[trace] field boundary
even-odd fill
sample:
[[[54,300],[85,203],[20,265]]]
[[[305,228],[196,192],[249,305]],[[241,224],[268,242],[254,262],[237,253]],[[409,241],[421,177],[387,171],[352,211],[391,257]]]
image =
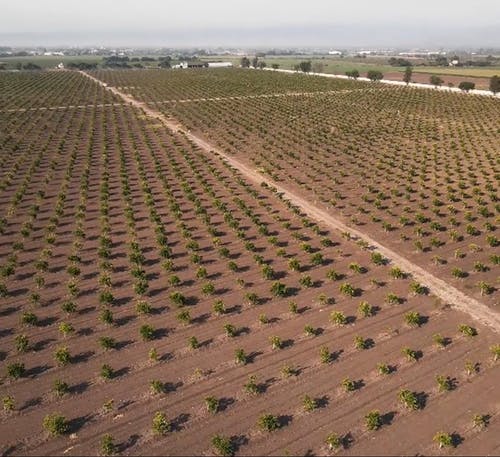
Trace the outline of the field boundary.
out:
[[[399,86],[412,87],[430,90],[437,90],[441,91],[459,93],[464,95],[471,94],[496,98],[500,98],[500,93],[494,94],[491,91],[479,89],[475,89],[471,90],[467,93],[457,87],[437,86],[433,86],[429,84],[419,83],[406,83],[402,81],[382,79],[383,80],[377,81],[384,84]],[[322,73],[318,73],[310,72],[306,74],[301,71],[281,69],[264,68],[263,70],[295,74],[309,75],[341,79],[349,79],[349,77],[345,75]],[[372,83],[372,81],[365,77],[357,77],[356,81],[363,81]]]
[[[453,308],[469,315],[478,322],[489,327],[495,331],[500,333],[500,313],[496,312],[477,300],[465,294],[458,289],[380,243],[370,236],[358,230],[347,225],[340,220],[305,199],[292,191],[268,178],[239,160],[225,153],[202,138],[188,130],[174,118],[167,116],[114,87],[108,85],[97,78],[81,70],[80,73],[106,88],[129,104],[141,110],[147,115],[158,120],[171,130],[183,134],[196,145],[207,152],[216,154],[236,169],[249,180],[258,185],[265,183],[275,188],[310,217],[340,232],[348,232],[353,240],[363,240],[369,244],[369,249],[378,251],[392,263],[398,266],[428,288],[430,292],[440,299],[444,305],[449,305]]]

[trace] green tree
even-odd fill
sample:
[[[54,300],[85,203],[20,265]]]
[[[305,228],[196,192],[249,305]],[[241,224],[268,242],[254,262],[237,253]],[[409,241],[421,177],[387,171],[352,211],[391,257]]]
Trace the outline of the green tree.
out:
[[[339,449],[342,445],[342,438],[338,435],[335,433],[330,433],[327,437],[325,441],[327,445],[330,450],[335,450]]]
[[[231,439],[221,435],[216,435],[211,438],[211,443],[214,448],[219,456],[225,457],[229,457],[234,455],[235,450]]]
[[[344,74],[350,78],[355,79],[356,79],[360,76],[359,71],[356,69],[353,70],[344,72],[346,73]]]
[[[468,81],[461,81],[458,86],[460,90],[461,90],[465,92],[469,92],[469,91],[474,89],[475,87],[475,83]]]
[[[263,414],[258,420],[258,426],[263,430],[269,432],[271,432],[280,428],[280,423],[278,417],[274,415],[270,414]]]
[[[301,72],[307,73],[311,72],[312,68],[312,62],[310,61],[303,61],[299,63],[299,68]]]
[[[382,425],[382,418],[380,412],[376,410],[372,410],[374,411],[371,411],[365,415],[365,424],[367,429],[372,431],[373,430],[378,430]]]
[[[405,71],[403,77],[403,81],[407,84],[409,84],[411,81],[413,71],[411,66],[407,66],[405,69]]]
[[[53,436],[57,436],[65,433],[69,430],[69,426],[67,421],[65,417],[57,413],[53,413],[44,417],[43,422],[43,428],[47,431]]]
[[[431,85],[435,86],[436,87],[441,86],[444,82],[444,80],[440,77],[437,75],[431,75],[429,79]]]
[[[435,442],[439,445],[439,448],[448,447],[454,446],[453,445],[453,440],[452,436],[448,433],[443,432],[439,432],[434,435],[433,440]]]
[[[500,77],[496,75],[495,75],[490,78],[489,86],[489,90],[494,94],[500,92]]]
[[[109,434],[105,434],[101,439],[101,454],[105,456],[109,456],[114,454],[116,451],[116,446],[113,439],[112,435]]]
[[[383,73],[377,70],[369,70],[367,73],[367,78],[374,82],[377,81],[379,81],[383,79]]]
[[[156,412],[153,418],[152,425],[152,429],[154,434],[161,435],[166,435],[171,429],[171,425],[167,418],[165,414],[159,411],[157,412]]]

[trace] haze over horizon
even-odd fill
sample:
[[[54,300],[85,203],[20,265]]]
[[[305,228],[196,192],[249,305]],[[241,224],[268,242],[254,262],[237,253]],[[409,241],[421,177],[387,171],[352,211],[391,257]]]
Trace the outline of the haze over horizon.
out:
[[[9,2],[0,0],[3,21],[0,33],[0,46],[156,46],[175,47],[210,46],[244,47],[275,46],[321,46],[344,47],[348,46],[435,47],[500,47],[500,2],[493,0],[475,0],[472,11],[449,0],[439,2],[423,0],[418,3],[404,3],[394,0],[346,2],[322,0],[296,1],[277,1],[255,0],[251,3],[226,0],[214,0],[207,2],[188,0],[182,2],[146,0],[139,2],[123,0],[118,3],[110,0],[91,0],[70,4],[62,0],[54,0]]]

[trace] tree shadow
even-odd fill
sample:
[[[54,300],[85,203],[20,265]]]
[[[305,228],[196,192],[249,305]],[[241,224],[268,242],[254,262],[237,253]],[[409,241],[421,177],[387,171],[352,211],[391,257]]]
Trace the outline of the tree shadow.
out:
[[[0,317],[4,317],[12,314],[16,312],[20,309],[20,306],[14,307],[16,306],[10,306],[12,307],[7,307],[4,309],[0,310]]]
[[[51,343],[57,340],[53,338],[46,338],[48,339],[41,340],[33,344],[31,348],[32,348],[33,351],[39,351],[44,349]]]
[[[231,446],[234,453],[237,453],[240,449],[242,447],[248,444],[249,440],[245,435],[234,435],[230,437]]]
[[[340,442],[341,440],[341,445],[343,449],[348,449],[352,447],[355,441],[353,436],[351,432],[348,432],[341,437]]]
[[[415,394],[417,401],[417,402],[419,409],[424,409],[426,406],[429,395],[426,392],[422,391],[420,392],[416,392]]]
[[[263,354],[263,352],[261,351],[254,351],[249,354],[248,353],[246,360],[247,358],[247,363],[253,363],[257,357]]]
[[[84,315],[88,314],[92,312],[96,309],[94,306],[89,306],[78,310],[78,315]]]
[[[34,378],[39,375],[52,368],[52,367],[46,364],[42,365],[39,365],[26,370],[25,375],[25,377],[30,377]]]
[[[391,425],[397,413],[396,411],[391,411],[381,415],[381,418],[382,426],[387,426]]]
[[[190,320],[194,324],[202,324],[204,323],[210,318],[211,314],[209,313],[204,313]]]
[[[329,400],[330,400],[328,395],[324,395],[324,396],[317,398],[314,399],[314,400],[316,404],[317,408],[326,408],[329,404]]]
[[[86,328],[79,329],[76,333],[76,335],[81,336],[88,336],[93,334],[94,333],[94,329],[90,327],[84,327]]]
[[[69,388],[69,393],[74,394],[81,394],[85,392],[90,386],[90,383],[86,381],[84,381],[80,383],[74,385]]]
[[[124,376],[130,372],[130,367],[123,367],[123,368],[116,370],[113,373],[112,379],[113,379]]]
[[[133,434],[124,442],[117,445],[117,453],[121,453],[134,446],[138,442],[141,437],[141,435],[137,434]]]
[[[43,401],[43,398],[41,397],[35,397],[26,401],[23,406],[19,408],[19,411],[23,411],[32,407],[35,407],[41,405]]]
[[[191,416],[187,413],[181,413],[170,422],[171,427],[172,431],[178,431],[176,432],[183,430],[185,427],[185,425],[189,420]]]
[[[179,382],[171,383],[173,382],[168,382],[164,383],[164,392],[167,393],[175,392],[176,391],[184,385],[185,384],[181,381],[177,381]]]
[[[231,307],[226,309],[226,314],[239,313],[241,312],[241,305],[235,305]]]
[[[291,415],[279,415],[278,418],[279,427],[281,428],[287,426],[292,423],[293,419],[293,416]]]
[[[59,319],[56,317],[52,316],[41,320],[38,322],[38,326],[42,327],[46,327],[51,325],[57,321]]]
[[[459,446],[464,440],[464,439],[459,433],[455,432],[454,431],[451,435],[451,438],[452,446],[455,447]]]
[[[74,363],[79,363],[88,361],[94,354],[95,356],[95,351],[89,350],[88,350],[75,355],[71,357],[71,362]]]
[[[235,403],[235,399],[233,398],[228,397],[224,397],[219,399],[218,407],[218,411],[224,411],[230,406]]]
[[[287,339],[282,341],[282,349],[284,349],[292,347],[294,344],[294,340],[292,339]]]
[[[6,336],[12,335],[14,333],[14,329],[12,328],[5,328],[0,330],[0,338],[2,338]]]
[[[120,326],[125,325],[137,318],[136,317],[135,315],[127,315],[129,316],[124,316],[119,318],[114,321],[117,326]]]
[[[132,344],[133,344],[134,341],[132,340],[122,340],[124,341],[117,342],[115,346],[115,349],[118,350],[122,349]]]
[[[87,422],[91,421],[94,416],[94,414],[88,414],[83,416],[82,416],[72,419],[68,421],[69,433],[75,433],[79,431]]]

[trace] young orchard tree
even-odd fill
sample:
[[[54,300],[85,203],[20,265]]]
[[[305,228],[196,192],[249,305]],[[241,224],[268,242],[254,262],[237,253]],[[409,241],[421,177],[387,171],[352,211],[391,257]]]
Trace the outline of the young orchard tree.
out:
[[[217,454],[222,457],[228,457],[233,456],[235,451],[234,446],[230,438],[226,437],[222,435],[216,435],[211,438],[211,443]]]
[[[274,350],[278,349],[282,349],[284,346],[283,347],[283,342],[280,337],[276,336],[271,336],[269,339],[271,343],[272,349]]]
[[[153,416],[152,425],[152,429],[154,434],[159,435],[166,435],[171,429],[171,425],[167,418],[165,414],[159,411]]]
[[[493,361],[495,362],[499,360],[500,358],[500,344],[497,344],[490,347],[490,351],[493,357]]]
[[[61,397],[68,393],[70,389],[68,384],[65,382],[58,379],[57,378],[54,382],[53,386],[53,390],[56,395],[56,396]]]
[[[377,370],[380,375],[387,375],[391,373],[391,368],[388,364],[384,363],[378,363],[377,366]]]
[[[474,328],[470,326],[465,324],[461,324],[458,328],[459,332],[463,334],[464,336],[469,337],[473,337],[477,335],[477,330]]]
[[[116,453],[117,447],[111,434],[106,434],[102,436],[101,441],[101,450],[100,448],[101,455],[106,456],[110,456]]]
[[[248,362],[248,357],[245,353],[243,349],[240,348],[235,350],[235,360],[237,364],[246,365]]]
[[[212,414],[216,414],[219,410],[219,403],[220,403],[218,399],[212,396],[210,396],[205,398],[205,405],[207,409],[208,412]]]
[[[50,435],[55,436],[61,435],[65,433],[69,430],[69,426],[67,421],[65,417],[57,413],[53,413],[45,416],[42,423],[43,427]]]
[[[311,412],[315,410],[318,406],[318,402],[313,398],[306,394],[303,398],[303,406],[305,411],[307,412]]]
[[[329,450],[334,451],[340,449],[342,445],[342,439],[338,434],[334,433],[330,433],[326,438],[325,442],[327,445]]]
[[[346,325],[347,323],[347,318],[343,312],[339,311],[332,311],[330,314],[330,321],[334,324],[339,326]]]
[[[365,415],[365,425],[367,429],[371,431],[376,430],[378,430],[382,425],[382,417],[379,411],[378,410],[375,410],[371,411]]]
[[[14,410],[15,408],[15,404],[14,399],[12,396],[8,395],[2,398],[2,402],[4,411],[9,412]]]
[[[278,417],[274,415],[270,414],[264,414],[259,417],[257,425],[258,425],[260,429],[264,431],[271,432],[276,430],[280,428],[280,423]]]
[[[406,389],[399,391],[398,398],[401,402],[405,408],[412,410],[416,410],[420,408],[421,406],[417,395],[413,392],[409,390]]]
[[[56,361],[59,366],[64,366],[70,363],[71,363],[71,356],[69,350],[66,346],[62,346],[57,349],[54,353],[54,357]]]
[[[448,433],[442,432],[442,431],[436,433],[433,438],[433,441],[437,443],[440,449],[444,447],[452,447],[453,445],[453,440],[452,436]]]

